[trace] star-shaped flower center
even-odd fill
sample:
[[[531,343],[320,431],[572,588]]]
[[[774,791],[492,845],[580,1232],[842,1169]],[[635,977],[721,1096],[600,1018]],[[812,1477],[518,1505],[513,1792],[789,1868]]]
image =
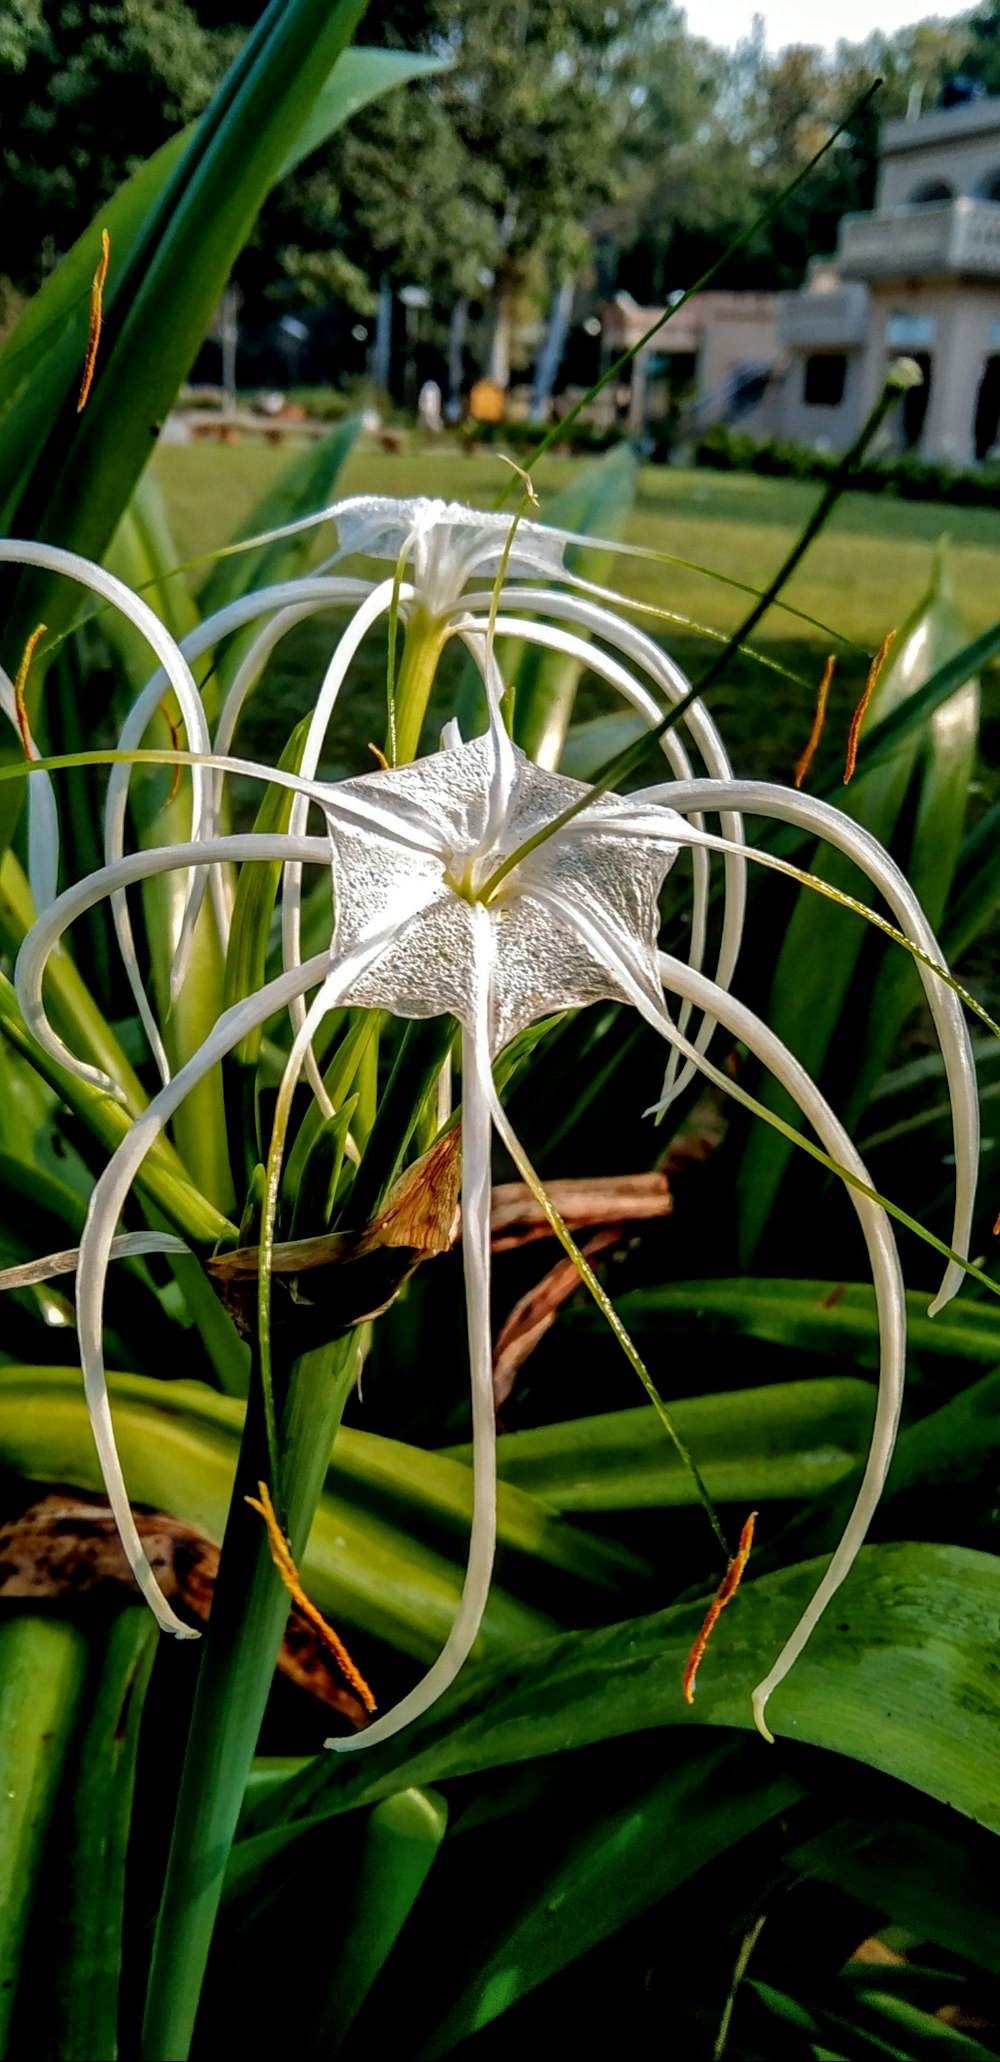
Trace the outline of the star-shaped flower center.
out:
[[[489,933],[489,1040],[493,1054],[541,1015],[602,1000],[632,1001],[617,964],[622,962],[662,1008],[657,958],[659,888],[677,852],[676,825],[666,809],[651,813],[614,794],[526,853],[490,896],[489,884],[501,863],[528,843],[586,791],[580,784],[540,769],[513,747],[512,776],[501,811],[496,808],[493,741],[484,737],[399,769],[367,775],[338,785],[326,807],[334,866],[337,917],[331,957],[335,968],[387,931],[392,933],[382,952],[351,982],[348,1001],[414,1018],[449,1013],[468,1026],[477,1015],[476,911],[485,911]]]

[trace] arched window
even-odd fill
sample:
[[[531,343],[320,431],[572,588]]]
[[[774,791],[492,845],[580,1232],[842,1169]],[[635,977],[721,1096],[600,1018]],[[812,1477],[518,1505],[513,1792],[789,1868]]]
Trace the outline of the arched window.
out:
[[[975,190],[975,197],[984,200],[996,202],[1000,200],[1000,168],[996,168],[978,181]]]
[[[954,198],[954,189],[943,179],[927,179],[917,185],[908,196],[907,206],[921,206],[945,202]],[[998,186],[1000,186],[1000,175],[998,175]]]

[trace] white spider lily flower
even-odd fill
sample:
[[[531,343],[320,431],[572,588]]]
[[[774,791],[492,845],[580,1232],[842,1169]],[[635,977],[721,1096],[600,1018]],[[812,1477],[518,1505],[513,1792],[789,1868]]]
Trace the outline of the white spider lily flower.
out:
[[[825,1149],[853,1181],[869,1182],[863,1164],[814,1082],[762,1022],[696,967],[660,954],[658,897],[664,879],[682,846],[718,849],[743,862],[746,849],[702,829],[699,812],[757,808],[801,823],[849,852],[884,894],[903,932],[936,963],[940,952],[903,876],[865,833],[827,805],[755,783],[682,780],[624,798],[606,793],[553,832],[552,823],[587,794],[586,787],[533,764],[510,742],[501,723],[495,662],[482,651],[491,720],[488,734],[413,763],[330,785],[303,784],[325,816],[326,833],[203,839],[117,861],[63,896],[24,943],[16,978],[24,1012],[38,1030],[45,961],[69,922],[103,895],[159,871],[255,858],[332,865],[336,922],[329,948],[304,964],[296,957],[274,981],[223,1014],[199,1050],[133,1125],[96,1186],[78,1259],[78,1323],[85,1382],[106,1484],[130,1562],[162,1625],[186,1634],[155,1583],[132,1520],[113,1438],[101,1345],[104,1285],[119,1216],[145,1154],[191,1087],[251,1029],[280,1007],[299,1004],[299,1022],[277,1099],[282,1124],[314,1033],[328,1011],[346,1005],[382,1009],[405,1018],[454,1015],[462,1027],[463,1241],[472,1388],[474,1503],[468,1568],[459,1610],[442,1654],[418,1686],[360,1736],[330,1744],[352,1752],[387,1739],[426,1710],[452,1681],[474,1647],[491,1581],[495,1534],[494,1422],[489,1317],[490,1139],[494,1124],[516,1159],[524,1159],[492,1087],[492,1059],[515,1034],[552,1011],[609,999],[634,1007],[680,1057],[755,1109],[743,1090],[715,1068],[672,1019],[663,990],[727,1026],[772,1072],[804,1114]],[[896,1246],[886,1212],[848,1183],[873,1270],[881,1343],[879,1399],[870,1460],[847,1529],[811,1604],[754,1696],[754,1716],[766,1734],[764,1708],[855,1558],[884,1482],[898,1420],[904,1368],[905,1300]],[[940,1035],[955,1108],[958,1185],[954,1246],[967,1251],[977,1141],[970,1043],[950,988],[919,965]],[[951,1267],[940,1293],[952,1294],[962,1271]]]
[[[409,744],[400,757],[415,757],[431,677],[445,644],[457,637],[469,651],[490,694],[493,637],[509,634],[544,649],[556,649],[587,666],[651,726],[688,693],[688,679],[657,643],[605,604],[622,599],[576,575],[563,563],[567,545],[601,542],[524,519],[513,528],[510,517],[431,499],[396,500],[357,496],[251,542],[270,542],[330,520],[337,529],[338,550],[318,572],[243,596],[191,631],[180,647],[188,665],[255,620],[262,625],[243,654],[220,713],[211,749],[221,756],[230,752],[239,718],[281,639],[307,617],[350,606],[355,611],[333,651],[312,712],[300,765],[305,780],[315,779],[350,666],[361,643],[396,607],[417,682],[405,712]],[[716,977],[725,987],[732,978],[742,931],[745,898],[743,857],[736,849],[725,856],[726,898]],[[116,930],[127,973],[163,1079],[170,1079],[165,1052],[142,982],[123,891],[113,898]],[[721,738],[707,711],[695,704],[684,716],[688,733],[708,776],[725,781],[733,773]],[[118,766],[109,781],[105,829],[106,860],[112,864],[124,855],[129,767]],[[302,872],[291,862],[286,870],[282,902],[283,954],[290,969],[300,956]],[[118,743],[124,750],[139,745],[169,683],[162,668],[137,698]],[[708,853],[695,850],[691,959],[701,965],[706,939],[709,877]],[[346,556],[391,562],[395,576],[366,581],[330,572]],[[227,940],[232,896],[224,867],[210,868],[220,938]],[[661,740],[664,756],[677,779],[692,778],[691,757],[673,730]],[[216,827],[222,787],[217,780],[191,835],[210,837]],[[206,879],[196,870],[186,903],[183,936],[188,941]],[[694,1063],[679,1064],[671,1055],[666,1086],[668,1100],[686,1084]],[[305,1056],[307,1074],[324,1114],[330,1115],[328,1100],[310,1049]],[[308,799],[294,804],[290,830],[300,836],[307,825]],[[738,814],[729,812],[721,827],[736,847],[742,838]],[[700,1051],[707,1045],[713,1026],[706,1021],[695,1040]],[[304,1005],[296,1002],[291,1013],[296,1030],[303,1021]]]

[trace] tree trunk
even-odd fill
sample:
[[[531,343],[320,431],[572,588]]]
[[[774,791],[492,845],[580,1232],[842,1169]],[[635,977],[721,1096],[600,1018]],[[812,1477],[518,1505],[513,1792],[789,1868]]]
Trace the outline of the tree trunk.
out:
[[[543,424],[548,420],[553,390],[561,365],[568,333],[576,284],[571,278],[561,285],[553,298],[545,337],[536,362],[531,398],[530,419],[533,423]]]

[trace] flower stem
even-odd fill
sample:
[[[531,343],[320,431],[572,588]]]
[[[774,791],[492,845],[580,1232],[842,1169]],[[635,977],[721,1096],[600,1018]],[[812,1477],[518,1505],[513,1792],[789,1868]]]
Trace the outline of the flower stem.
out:
[[[225,1873],[288,1610],[288,1600],[259,1521],[243,1500],[265,1472],[267,1449],[259,1387],[253,1383],[176,1808],[173,1837],[154,1946],[141,2051],[143,2062],[184,2062],[189,2050]],[[282,1420],[283,1474],[292,1552],[301,1557],[321,1490],[334,1437],[353,1378],[355,1341],[348,1335],[293,1362]]]
[[[413,608],[407,623],[402,656],[392,693],[392,721],[387,741],[390,764],[407,764],[416,758],[430,694],[444,639],[440,628],[422,607]]]

